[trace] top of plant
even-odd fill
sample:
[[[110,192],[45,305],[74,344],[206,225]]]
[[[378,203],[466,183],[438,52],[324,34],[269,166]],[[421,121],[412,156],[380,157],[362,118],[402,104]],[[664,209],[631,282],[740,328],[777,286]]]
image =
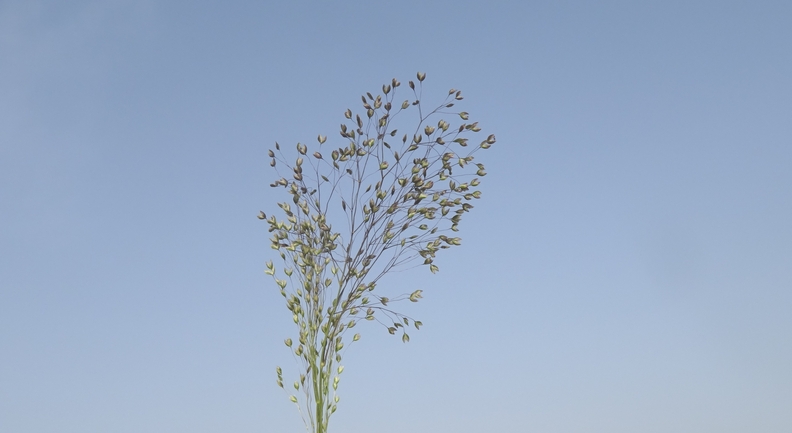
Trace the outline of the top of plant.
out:
[[[382,93],[375,96],[370,93],[362,96],[363,117],[349,109],[343,114],[350,122],[340,124],[340,134],[346,142],[343,147],[327,149],[327,136],[318,135],[315,150],[302,143],[296,144],[297,156],[293,165],[286,161],[277,142],[269,154],[273,168],[287,167],[288,173],[270,186],[284,188],[291,196],[291,202],[278,203],[286,215],[286,222],[271,216],[269,220],[273,248],[303,264],[310,265],[317,259],[328,259],[341,274],[350,276],[345,285],[350,283],[370,285],[394,267],[406,264],[420,255],[433,273],[439,269],[433,262],[437,250],[460,244],[460,238],[449,236],[449,231],[457,231],[462,215],[474,206],[469,201],[480,197],[479,178],[486,174],[483,163],[474,163],[474,153],[479,149],[488,149],[496,140],[491,134],[478,143],[470,143],[469,135],[481,131],[477,122],[469,122],[469,113],[448,111],[462,98],[460,90],[451,89],[442,104],[427,112],[421,105],[422,84],[426,74],[417,73],[418,85],[409,80],[412,97],[395,104],[397,90],[401,83],[395,79],[382,87]],[[418,122],[408,131],[399,131],[394,123],[409,110],[417,110]],[[461,124],[452,124],[454,118],[462,120]],[[262,212],[258,218],[267,219]]]

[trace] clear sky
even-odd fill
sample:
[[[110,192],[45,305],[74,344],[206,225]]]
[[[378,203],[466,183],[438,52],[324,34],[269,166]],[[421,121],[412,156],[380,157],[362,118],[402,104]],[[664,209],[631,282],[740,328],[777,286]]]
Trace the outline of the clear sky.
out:
[[[290,315],[263,264],[275,256],[257,211],[273,212],[282,196],[272,189],[266,150],[274,143],[312,142],[319,133],[342,146],[337,130],[344,111],[394,77],[404,82],[426,71],[425,88],[441,97],[449,87],[464,90],[463,106],[498,143],[481,157],[488,167],[482,198],[460,227],[464,245],[437,257],[441,270],[436,276],[421,268],[382,280],[383,294],[424,289],[424,301],[403,308],[426,324],[406,345],[377,326],[364,326],[362,341],[348,352],[339,409],[330,422],[331,432],[363,433],[428,432],[792,432],[792,31],[792,1],[475,2],[72,1],[0,0],[0,432],[304,432],[295,408],[275,384],[275,365],[294,365],[282,339],[294,335]]]

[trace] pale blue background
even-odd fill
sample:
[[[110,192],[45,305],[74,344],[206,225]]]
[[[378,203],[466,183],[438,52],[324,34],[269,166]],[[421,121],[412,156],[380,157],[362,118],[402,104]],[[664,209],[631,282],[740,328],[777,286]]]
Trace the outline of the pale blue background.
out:
[[[274,365],[293,366],[282,340],[293,333],[289,313],[263,268],[272,255],[265,226],[255,215],[276,208],[266,150],[273,143],[311,142],[319,132],[337,141],[342,112],[395,76],[406,83],[418,70],[427,72],[426,88],[440,96],[451,86],[464,90],[466,110],[499,141],[484,157],[490,174],[483,185],[484,197],[462,225],[463,246],[438,258],[439,275],[421,269],[385,280],[381,287],[394,293],[424,288],[425,301],[403,307],[426,324],[407,346],[374,326],[365,327],[363,340],[349,352],[332,432],[792,432],[792,1],[466,2],[0,1],[0,432],[302,432],[298,412],[275,385]]]

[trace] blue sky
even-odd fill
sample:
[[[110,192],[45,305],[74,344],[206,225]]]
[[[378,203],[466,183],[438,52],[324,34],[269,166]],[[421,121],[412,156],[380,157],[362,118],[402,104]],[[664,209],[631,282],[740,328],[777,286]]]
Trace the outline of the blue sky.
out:
[[[792,430],[792,169],[792,3],[780,1],[659,2],[264,2],[88,1],[54,2],[5,0],[0,5],[0,428],[9,432],[304,432],[297,412],[275,383],[275,365],[292,366],[282,340],[293,335],[291,317],[263,265],[274,256],[258,210],[273,212],[281,196],[267,186],[273,179],[265,152],[274,143],[310,142],[320,133],[335,141],[344,110],[394,77],[406,82],[419,70],[427,73],[425,88],[441,97],[450,86],[464,91],[464,107],[499,143],[482,156],[488,168],[482,199],[462,223],[463,246],[437,258],[442,271],[433,276],[424,269],[395,274],[379,285],[390,294],[423,288],[425,300],[403,308],[426,324],[406,345],[375,326],[363,327],[363,340],[347,354],[339,410],[331,420],[331,431],[360,432],[786,432]]]

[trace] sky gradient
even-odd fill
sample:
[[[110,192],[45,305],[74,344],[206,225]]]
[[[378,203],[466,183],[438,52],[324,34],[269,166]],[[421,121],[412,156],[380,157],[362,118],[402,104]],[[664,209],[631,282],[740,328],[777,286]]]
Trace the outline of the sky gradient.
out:
[[[0,0],[0,432],[304,432],[295,408],[275,384],[275,366],[294,367],[283,338],[294,337],[292,318],[263,264],[275,256],[257,211],[274,213],[284,196],[267,185],[275,178],[265,152],[276,140],[285,146],[326,134],[334,147],[344,143],[336,131],[345,111],[395,77],[404,82],[426,71],[425,89],[440,101],[450,87],[461,89],[466,98],[460,106],[499,142],[480,157],[490,173],[482,181],[483,196],[460,226],[463,246],[438,255],[439,274],[420,268],[386,277],[378,287],[392,295],[423,288],[425,299],[402,309],[425,323],[407,345],[376,326],[362,326],[363,339],[347,353],[339,409],[330,421],[330,432],[603,432],[792,432],[792,3],[783,1],[499,2],[34,1]]]

